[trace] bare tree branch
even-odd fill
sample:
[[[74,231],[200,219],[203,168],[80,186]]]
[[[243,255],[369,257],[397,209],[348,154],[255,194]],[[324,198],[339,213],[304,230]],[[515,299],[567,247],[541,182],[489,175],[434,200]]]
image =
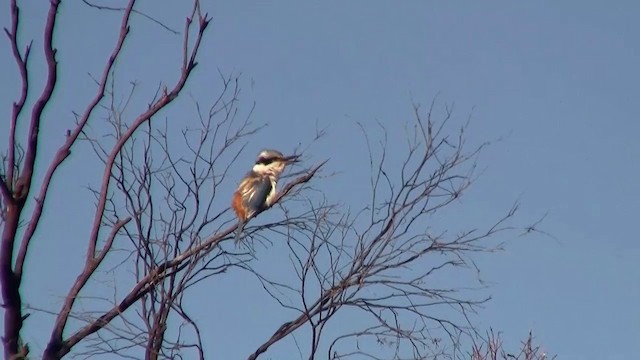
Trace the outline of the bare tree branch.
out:
[[[28,195],[33,177],[34,166],[36,157],[41,118],[43,110],[48,103],[52,95],[56,85],[57,77],[57,62],[55,58],[56,50],[53,46],[53,34],[57,18],[58,7],[61,1],[57,0],[52,0],[48,14],[44,32],[44,50],[47,67],[47,80],[40,96],[36,101],[33,108],[29,128],[27,140],[27,149],[23,169],[17,184],[15,191],[21,194],[25,197]]]
[[[308,359],[317,357],[321,340],[327,341],[325,329],[330,320],[349,313],[365,314],[371,323],[365,329],[348,326],[330,343],[328,359],[343,359],[354,357],[405,359],[436,357],[449,352],[442,341],[443,337],[455,346],[461,335],[470,336],[476,332],[467,315],[490,298],[483,296],[473,296],[469,285],[455,284],[440,288],[431,284],[442,273],[468,268],[472,279],[477,268],[471,254],[478,252],[490,252],[500,248],[500,244],[492,244],[489,240],[498,234],[516,228],[509,224],[517,211],[517,204],[503,216],[484,230],[474,229],[463,230],[455,234],[432,229],[438,211],[453,204],[475,180],[476,157],[485,144],[469,150],[465,148],[465,126],[451,136],[447,127],[452,113],[448,107],[442,120],[432,120],[433,103],[425,116],[415,107],[416,118],[402,164],[389,163],[387,152],[386,130],[382,127],[382,138],[377,148],[373,146],[366,130],[362,127],[369,151],[371,202],[354,216],[329,203],[307,199],[306,213],[289,215],[289,230],[282,235],[288,239],[292,265],[300,283],[289,284],[269,279],[245,265],[260,281],[267,292],[283,308],[296,311],[291,320],[284,323],[247,358],[252,360],[267,352],[269,348],[303,327],[309,334]],[[286,293],[300,298],[294,302]],[[358,339],[357,349],[353,349],[354,339]]]
[[[28,348],[21,346],[20,333],[23,324],[22,305],[19,289],[21,280],[20,275],[15,273],[12,266],[16,236],[22,210],[29,194],[33,176],[38,144],[40,124],[43,111],[50,99],[56,84],[57,74],[57,65],[53,43],[53,37],[59,4],[58,0],[51,0],[44,31],[44,51],[47,64],[47,79],[41,94],[34,104],[28,129],[26,153],[23,163],[23,167],[18,179],[14,181],[15,161],[15,140],[16,124],[25,102],[28,89],[26,61],[27,63],[30,46],[26,49],[23,61],[17,49],[17,39],[19,15],[19,10],[15,0],[11,2],[12,24],[12,31],[5,30],[9,37],[16,60],[21,74],[22,84],[22,91],[19,99],[14,105],[10,123],[7,176],[0,189],[7,205],[5,224],[3,229],[0,258],[0,276],[5,313],[4,319],[5,323],[3,341],[5,358],[11,358],[16,354],[26,355]]]
[[[205,15],[199,15],[197,36],[193,47],[190,51],[186,50],[189,43],[189,30],[194,16],[199,13],[199,2],[195,1],[191,16],[187,18],[185,27],[183,68],[179,79],[171,91],[165,88],[161,97],[151,104],[147,110],[139,115],[117,141],[107,158],[97,207],[89,241],[85,266],[70,290],[56,319],[54,329],[44,355],[46,359],[58,358],[67,353],[76,342],[62,340],[62,335],[75,300],[82,289],[100,264],[104,254],[110,250],[109,242],[96,254],[96,248],[106,205],[111,176],[111,172],[117,157],[125,144],[130,139],[140,126],[151,120],[151,118],[179,95],[196,65],[196,58],[202,37],[210,19]],[[119,47],[128,31],[128,20],[136,0],[131,0],[123,17]]]
[[[9,189],[6,189],[2,183],[4,197],[8,202],[10,191],[13,187],[14,177],[14,170],[16,165],[15,158],[15,151],[16,125],[25,103],[27,97],[29,86],[27,71],[27,66],[29,58],[32,42],[27,45],[23,55],[20,54],[17,38],[18,34],[20,15],[16,0],[11,0],[11,30],[5,28],[5,32],[9,38],[14,58],[17,64],[20,74],[22,85],[19,99],[13,103],[12,113],[9,130],[8,159],[7,172],[5,181]]]
[[[198,245],[180,254],[174,258],[155,267],[153,271],[138,282],[129,292],[118,305],[102,315],[97,320],[74,333],[65,340],[59,350],[60,355],[66,354],[70,348],[89,335],[99,330],[141,298],[152,290],[155,284],[177,271],[181,270],[187,260],[193,256],[202,252],[205,252],[213,247],[223,240],[232,238],[231,234],[236,230],[237,223]],[[323,164],[316,166],[306,174],[297,178],[285,186],[275,199],[273,205],[277,204],[280,200],[288,194],[293,188],[310,180],[320,168]]]
[[[48,168],[43,181],[31,219],[23,236],[21,245],[16,262],[16,274],[21,275],[30,242],[39,223],[50,185],[53,177],[59,167],[67,158],[70,155],[72,147],[85,127],[94,110],[99,103],[103,99],[108,78],[112,68],[120,53],[125,40],[130,30],[128,23],[130,12],[134,5],[135,1],[131,1],[128,7],[129,11],[124,14],[117,43],[112,52],[104,69],[97,93],[79,120],[74,130],[69,133],[64,144],[58,150],[54,159]]]
[[[140,15],[149,20],[153,22],[175,35],[179,35],[179,32],[171,28],[159,20],[143,12],[133,9],[132,12],[136,14]],[[99,5],[94,3],[92,3],[86,0],[82,0],[87,6],[100,10],[104,10],[115,11],[120,12],[127,11],[127,9],[122,7],[115,7],[103,5]]]
[[[487,332],[486,337],[481,337],[478,341],[474,341],[471,353],[466,358],[473,360],[552,360],[557,358],[557,356],[551,356],[538,345],[534,345],[533,340],[534,338],[532,332],[529,332],[528,336],[522,343],[522,347],[519,352],[510,353],[505,351],[500,333],[496,333],[492,328]]]
[[[245,247],[228,247],[238,226],[230,213],[226,191],[235,172],[235,163],[249,143],[247,139],[262,128],[250,122],[253,106],[245,117],[239,110],[239,76],[220,75],[222,88],[206,107],[193,96],[192,114],[181,107],[179,118],[167,111],[169,104],[182,97],[196,66],[202,41],[211,18],[200,9],[200,0],[193,0],[176,53],[181,57],[174,84],[153,86],[143,104],[138,104],[139,83],[134,79],[124,89],[116,77],[116,63],[121,62],[135,13],[177,34],[159,20],[136,8],[139,2],[129,0],[126,7],[106,6],[83,0],[90,8],[117,12],[122,16],[115,45],[95,81],[96,91],[82,111],[74,112],[75,122],[47,166],[36,170],[41,125],[46,121],[44,113],[56,88],[58,65],[53,40],[60,0],[51,0],[43,34],[47,79],[32,108],[24,140],[16,131],[31,92],[28,76],[31,42],[21,54],[18,36],[21,18],[17,0],[10,1],[11,25],[5,29],[20,75],[19,90],[8,124],[8,149],[0,164],[0,223],[2,227],[0,270],[5,328],[3,342],[5,359],[26,359],[29,349],[22,339],[25,307],[55,317],[41,358],[51,360],[73,355],[90,359],[100,356],[154,359],[205,358],[207,343],[189,304],[188,294],[211,278],[239,270],[253,274],[267,294],[289,317],[249,351],[248,360],[264,356],[275,344],[293,340],[301,358],[316,359],[326,354],[327,359],[369,358],[380,359],[471,358],[475,360],[542,359],[529,338],[519,356],[499,353],[500,339],[492,333],[482,340],[470,317],[489,299],[474,255],[500,250],[503,242],[493,240],[503,234],[545,233],[538,228],[543,218],[526,228],[513,225],[518,203],[493,222],[480,227],[465,224],[461,219],[447,222],[444,209],[453,208],[478,177],[477,160],[486,143],[470,148],[467,142],[468,121],[458,128],[453,121],[453,106],[438,107],[435,99],[426,111],[414,105],[414,120],[404,127],[405,143],[390,143],[392,130],[378,124],[378,137],[371,126],[359,125],[366,143],[370,173],[358,190],[371,196],[353,209],[316,182],[328,161],[291,171],[280,179],[285,184],[270,206],[280,217],[267,223],[252,218],[245,228]],[[42,221],[45,205],[55,189],[53,180],[74,149],[92,149],[101,169],[99,179],[87,187],[96,200],[82,266],[57,310],[27,305],[20,296],[23,275],[29,268],[28,255]],[[256,245],[280,248],[289,278],[278,278],[258,269]],[[300,143],[295,151],[301,155],[326,132],[319,128],[310,144]],[[460,351],[462,342],[479,339],[471,352]],[[32,196],[32,183],[42,180],[37,196]],[[361,321],[343,321],[353,315]],[[96,289],[110,289],[108,295]]]

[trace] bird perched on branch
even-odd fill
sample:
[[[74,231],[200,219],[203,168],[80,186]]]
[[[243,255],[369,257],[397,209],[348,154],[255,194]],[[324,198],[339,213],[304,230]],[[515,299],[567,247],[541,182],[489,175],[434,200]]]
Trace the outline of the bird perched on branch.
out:
[[[243,178],[233,196],[232,202],[232,206],[239,220],[236,236],[236,242],[240,241],[240,236],[247,221],[270,206],[271,206],[276,194],[276,187],[279,177],[287,165],[298,161],[299,155],[285,156],[279,151],[266,149],[260,152],[256,161],[251,171]]]

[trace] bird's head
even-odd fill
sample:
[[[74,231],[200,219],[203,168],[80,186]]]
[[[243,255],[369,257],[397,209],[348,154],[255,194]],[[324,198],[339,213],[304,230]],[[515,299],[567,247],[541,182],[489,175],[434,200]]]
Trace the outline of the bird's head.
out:
[[[258,156],[255,164],[253,167],[253,171],[260,174],[268,174],[272,175],[279,176],[287,165],[298,161],[299,155],[285,156],[280,152],[275,150],[271,150],[267,149],[260,152]]]

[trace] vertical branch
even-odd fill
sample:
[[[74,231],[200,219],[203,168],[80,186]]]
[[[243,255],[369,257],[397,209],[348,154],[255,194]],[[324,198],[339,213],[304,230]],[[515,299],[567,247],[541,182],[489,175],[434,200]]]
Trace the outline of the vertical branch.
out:
[[[21,206],[12,201],[6,204],[5,222],[2,233],[2,240],[0,258],[0,280],[2,283],[2,290],[4,313],[4,333],[3,337],[4,357],[9,358],[18,353],[19,348],[18,343],[23,320],[21,310],[22,302],[20,297],[19,288],[20,284],[18,279],[13,272],[11,264],[12,258],[13,243],[18,226]]]
[[[72,334],[62,343],[58,353],[48,357],[45,351],[45,359],[58,359],[68,353],[72,347],[84,339],[100,330],[142,298],[153,291],[156,285],[177,271],[181,271],[187,267],[193,259],[200,259],[211,249],[223,240],[230,238],[236,229],[237,223],[228,228],[221,230],[210,238],[189,248],[173,258],[153,267],[151,271],[138,281],[123,299],[112,308],[105,312],[98,318]],[[276,197],[272,206],[275,205],[296,188],[310,181],[324,164],[324,162],[310,169],[302,175],[294,179],[285,186]]]
[[[15,192],[24,193],[25,199],[29,191],[33,176],[34,166],[37,152],[40,124],[43,110],[49,102],[55,88],[57,79],[57,62],[55,58],[56,50],[53,46],[53,34],[57,17],[57,12],[60,0],[51,0],[44,33],[44,52],[48,70],[46,84],[40,96],[34,105],[32,112],[29,128],[24,166],[16,187]]]
[[[47,80],[43,90],[33,107],[27,135],[26,155],[24,160],[22,172],[14,184],[16,163],[15,162],[15,136],[17,120],[26,100],[28,88],[28,81],[26,64],[30,50],[29,45],[22,60],[17,47],[17,36],[19,16],[19,10],[15,0],[11,2],[12,22],[12,31],[5,30],[10,39],[14,56],[18,64],[22,80],[22,88],[19,100],[14,104],[9,133],[9,160],[7,176],[0,189],[7,205],[6,221],[2,234],[2,242],[0,246],[0,280],[2,284],[2,293],[4,305],[4,328],[3,345],[5,358],[12,358],[18,355],[24,357],[29,350],[20,344],[20,332],[23,326],[22,303],[20,295],[20,287],[21,279],[13,270],[12,263],[16,237],[20,216],[27,200],[32,181],[38,145],[38,138],[42,113],[49,101],[56,86],[57,74],[57,63],[55,59],[56,51],[53,47],[53,34],[56,22],[59,0],[51,0],[44,31],[44,50],[47,67]]]
[[[43,356],[47,359],[56,359],[69,352],[73,344],[62,340],[63,332],[74,304],[79,294],[100,264],[104,256],[110,249],[110,243],[106,244],[101,250],[97,250],[97,246],[107,203],[108,193],[112,176],[112,170],[120,153],[125,145],[133,136],[140,126],[151,120],[153,116],[178,97],[197,64],[196,59],[202,38],[210,20],[206,14],[199,17],[197,37],[194,45],[189,54],[185,54],[181,75],[171,91],[165,87],[162,96],[149,106],[147,110],[140,114],[118,139],[107,158],[100,188],[98,202],[89,239],[84,269],[73,284],[67,295],[60,311],[57,316],[50,340]],[[187,18],[186,23],[190,25],[192,20],[199,11],[199,1],[195,0],[191,16]],[[131,0],[129,10],[125,15],[127,19],[136,0]],[[137,301],[142,294],[132,294],[131,300]],[[188,33],[191,26],[187,26],[184,42],[188,42]],[[99,319],[100,323],[96,330],[105,325]],[[123,19],[123,27],[127,26]]]
[[[236,158],[234,148],[241,138],[252,132],[247,123],[235,124],[237,89],[228,87],[229,80],[224,79],[225,87],[205,118],[197,105],[200,129],[194,129],[188,125],[180,132],[185,150],[170,146],[176,133],[167,131],[168,122],[159,126],[149,121],[144,126],[143,134],[137,134],[119,153],[112,174],[113,189],[105,216],[109,218],[118,218],[122,209],[134,220],[130,229],[124,229],[123,238],[128,239],[132,247],[127,259],[133,259],[135,280],[139,281],[155,272],[158,265],[179,256],[182,250],[198,246],[204,237],[202,232],[212,220],[209,212],[215,198],[215,190],[226,176],[229,165],[220,163],[221,158]],[[188,320],[182,301],[186,289],[196,283],[230,268],[229,257],[220,247],[214,247],[185,259],[185,264],[168,269],[168,277],[152,277],[154,284],[132,307],[138,311],[119,314],[118,319],[107,325],[105,330],[87,340],[92,344],[81,355],[113,354],[127,357],[134,348],[139,349],[145,359],[174,358],[198,348],[199,357],[203,358],[202,342],[196,322]],[[109,108],[110,114],[107,121],[116,129],[121,129],[120,122],[127,105],[119,107],[112,101]],[[105,154],[101,139],[87,136],[97,154]],[[177,335],[167,324],[179,316],[190,324],[180,325]],[[184,336],[188,327],[190,335],[196,336],[197,342]],[[215,219],[227,212],[223,205]],[[73,316],[84,316],[82,312],[73,312]],[[219,117],[217,124],[212,121]],[[86,313],[90,318],[94,313]],[[212,187],[214,194],[209,195]]]
[[[5,180],[8,187],[12,189],[14,178],[14,170],[16,165],[15,158],[15,149],[16,127],[18,118],[24,106],[28,92],[29,85],[28,78],[27,66],[32,42],[25,48],[24,56],[21,55],[18,47],[18,43],[17,39],[19,26],[19,9],[17,5],[16,0],[12,0],[10,5],[11,9],[11,30],[5,28],[5,32],[10,40],[12,51],[20,73],[22,85],[19,99],[13,103],[12,114],[9,131],[7,176]]]
[[[73,131],[69,133],[64,144],[59,148],[44,177],[31,218],[22,239],[21,244],[16,261],[15,271],[19,278],[22,274],[24,263],[29,247],[30,242],[39,223],[52,179],[58,168],[67,158],[70,154],[71,147],[75,144],[78,137],[85,127],[94,110],[103,98],[110,73],[113,66],[121,51],[130,29],[128,24],[131,12],[135,1],[131,1],[125,10],[117,43],[112,52],[103,71],[98,90],[96,95],[87,108],[81,117]]]

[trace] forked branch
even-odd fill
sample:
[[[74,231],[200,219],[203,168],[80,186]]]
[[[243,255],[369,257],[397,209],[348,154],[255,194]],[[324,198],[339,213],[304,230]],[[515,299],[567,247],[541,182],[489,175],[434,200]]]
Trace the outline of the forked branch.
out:
[[[47,68],[47,77],[42,92],[33,106],[26,136],[26,154],[21,164],[17,164],[16,153],[17,145],[16,132],[18,119],[23,109],[29,88],[28,84],[27,63],[31,45],[26,48],[24,56],[19,53],[17,40],[19,20],[19,9],[15,0],[10,3],[11,13],[11,30],[4,29],[10,41],[14,57],[17,63],[22,82],[22,86],[19,98],[14,104],[9,127],[9,144],[6,171],[5,176],[0,176],[0,194],[6,207],[0,250],[0,278],[4,309],[4,328],[3,345],[5,358],[13,358],[16,354],[25,355],[28,351],[27,347],[21,345],[20,334],[23,325],[22,300],[20,295],[21,277],[20,269],[14,269],[12,264],[16,242],[16,236],[23,210],[29,197],[34,174],[42,114],[52,95],[57,82],[57,62],[55,58],[56,51],[53,46],[53,35],[57,18],[59,0],[51,0],[44,29],[44,51]],[[14,172],[20,167],[21,171],[19,175]]]
[[[472,254],[493,251],[500,246],[489,241],[499,233],[516,229],[507,223],[514,218],[517,205],[484,229],[464,229],[457,232],[436,230],[442,220],[440,210],[454,204],[475,180],[476,156],[485,144],[469,150],[465,148],[464,127],[450,135],[447,124],[452,112],[447,111],[442,121],[431,120],[432,108],[425,117],[416,109],[416,122],[409,136],[404,158],[399,164],[388,161],[386,140],[381,142],[379,155],[369,143],[371,174],[371,202],[354,216],[340,206],[308,200],[303,215],[292,215],[289,221],[294,224],[287,234],[292,266],[299,282],[293,284],[269,279],[248,267],[279,305],[295,312],[291,320],[283,324],[246,359],[255,360],[272,346],[296,332],[309,335],[308,359],[317,358],[321,343],[329,343],[327,359],[371,358],[380,359],[419,358],[436,357],[444,353],[442,338],[448,338],[453,345],[462,334],[473,335],[473,328],[466,315],[489,298],[468,293],[471,286],[478,286]],[[324,330],[327,323],[345,313],[365,315],[358,322],[366,325],[345,324],[339,329],[344,332],[333,339],[320,339],[329,335]],[[466,268],[471,270],[468,282],[457,281],[443,287],[434,285],[441,273]],[[306,220],[294,222],[302,217]]]
[[[112,170],[121,150],[139,128],[170,103],[180,94],[196,65],[196,60],[201,41],[210,20],[206,14],[200,14],[199,1],[195,0],[191,15],[186,21],[183,47],[184,51],[183,67],[179,79],[171,90],[165,88],[161,96],[151,104],[147,110],[138,115],[112,148],[107,158],[100,188],[98,202],[90,235],[84,268],[69,291],[55,321],[54,329],[44,354],[44,359],[57,359],[69,352],[70,348],[83,337],[71,339],[77,341],[63,341],[62,336],[74,304],[79,294],[100,264],[104,256],[110,249],[111,243],[107,242],[102,249],[96,250],[105,212],[112,174]],[[131,0],[124,13],[118,43],[107,64],[98,94],[85,112],[85,118],[89,118],[93,110],[104,94],[104,85],[110,69],[118,54],[129,30],[128,22],[136,0]],[[192,20],[198,17],[195,43],[189,51],[189,36]],[[82,127],[77,127],[73,134],[77,137],[82,130]],[[102,322],[99,326],[105,326]]]
[[[237,224],[217,233],[197,246],[192,247],[171,259],[157,266],[146,276],[140,280],[118,304],[98,318],[69,336],[66,340],[61,341],[55,356],[58,358],[68,353],[70,349],[82,340],[101,329],[123,313],[148,293],[159,283],[169,276],[184,269],[189,264],[189,260],[194,257],[200,257],[219,243],[226,239],[231,239],[233,234],[237,227]],[[278,203],[291,191],[295,188],[305,183],[309,182],[326,162],[324,162],[313,167],[309,171],[286,184],[276,197],[272,206]]]

